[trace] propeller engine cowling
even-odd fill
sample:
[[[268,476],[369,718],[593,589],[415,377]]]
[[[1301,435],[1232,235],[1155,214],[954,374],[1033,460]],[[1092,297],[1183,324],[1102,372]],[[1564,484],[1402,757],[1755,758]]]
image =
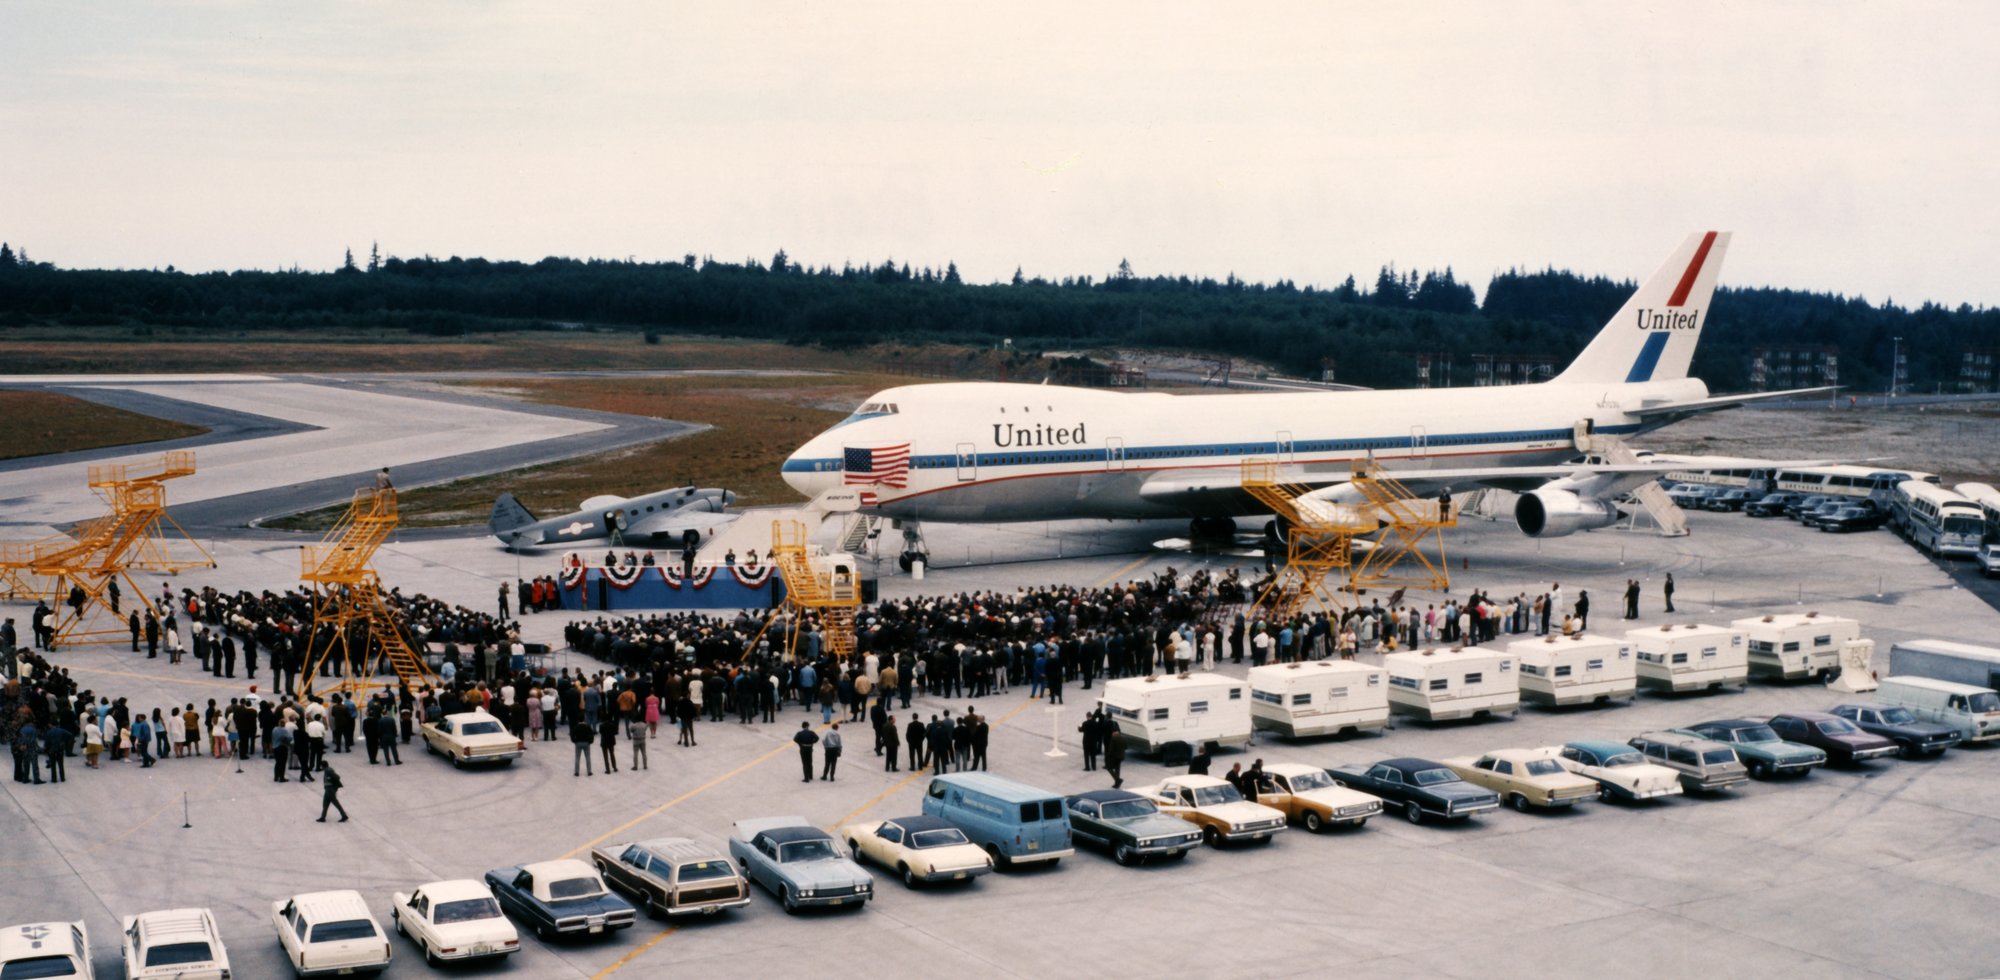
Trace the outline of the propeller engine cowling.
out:
[[[1612,502],[1603,498],[1580,495],[1572,491],[1545,487],[1519,496],[1516,503],[1515,516],[1519,529],[1528,536],[1537,538],[1566,536],[1581,531],[1613,526],[1620,518],[1620,513]]]

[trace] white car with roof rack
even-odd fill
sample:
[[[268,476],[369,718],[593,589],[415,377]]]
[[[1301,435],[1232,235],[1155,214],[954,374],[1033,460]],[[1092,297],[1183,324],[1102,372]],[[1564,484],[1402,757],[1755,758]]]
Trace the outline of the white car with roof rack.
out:
[[[80,978],[91,980],[94,976],[90,958],[87,927],[81,921],[30,923],[10,926],[0,931],[0,975],[9,978]]]
[[[148,912],[123,918],[123,959],[126,980],[230,980],[232,975],[227,954],[211,911],[205,908],[183,908]]]

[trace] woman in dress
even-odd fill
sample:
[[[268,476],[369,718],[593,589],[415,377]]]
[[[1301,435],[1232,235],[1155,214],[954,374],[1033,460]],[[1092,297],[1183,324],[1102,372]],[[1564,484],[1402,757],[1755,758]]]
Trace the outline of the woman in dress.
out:
[[[655,694],[649,693],[644,702],[644,719],[650,736],[657,736],[657,729],[660,718],[660,698]]]

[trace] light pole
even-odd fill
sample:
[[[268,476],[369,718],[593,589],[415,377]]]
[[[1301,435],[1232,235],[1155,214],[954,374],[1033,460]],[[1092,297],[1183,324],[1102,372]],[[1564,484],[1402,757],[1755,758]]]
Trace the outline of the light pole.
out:
[[[1900,350],[1901,336],[1895,336],[1892,351],[1892,367],[1888,393],[1890,399],[1895,396],[1903,375],[1903,364]]]

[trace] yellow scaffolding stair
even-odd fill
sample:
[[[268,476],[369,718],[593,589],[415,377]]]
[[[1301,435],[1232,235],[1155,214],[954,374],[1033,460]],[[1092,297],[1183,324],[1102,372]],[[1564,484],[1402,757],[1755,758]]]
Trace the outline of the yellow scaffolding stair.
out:
[[[399,682],[415,686],[436,682],[425,659],[408,644],[383,596],[380,580],[372,565],[372,557],[398,526],[397,498],[394,489],[357,489],[348,510],[319,544],[301,548],[301,579],[312,593],[313,620],[305,668],[298,679],[297,696],[302,700],[315,693],[364,695],[385,659]],[[315,691],[322,670],[336,666],[339,671],[338,684]]]
[[[1362,499],[1354,505],[1305,498],[1319,488],[1288,475],[1288,468],[1272,461],[1250,460],[1242,465],[1241,487],[1278,518],[1287,555],[1270,582],[1251,607],[1276,622],[1290,621],[1313,603],[1336,616],[1367,589],[1395,586],[1442,590],[1450,588],[1443,552],[1442,528],[1456,526],[1456,515],[1436,501],[1418,498],[1371,461],[1354,461],[1349,482]],[[1376,535],[1357,558],[1354,540],[1372,533]],[[1422,548],[1434,537],[1438,543],[1435,561]],[[1329,585],[1328,577],[1338,577],[1339,585]]]
[[[130,588],[131,602],[156,614],[160,612],[130,575],[132,569],[172,573],[194,567],[214,567],[213,557],[166,514],[164,482],[196,473],[195,455],[190,451],[174,451],[146,463],[93,465],[87,471],[88,487],[108,504],[108,514],[82,523],[70,533],[35,541],[0,545],[0,580],[10,597],[45,596],[56,614],[55,643],[59,645],[126,636],[129,629],[120,609],[114,609],[109,592],[120,579]],[[201,557],[175,558],[167,543],[162,524],[171,525]],[[98,624],[99,614],[111,616],[109,627]]]
[[[799,628],[809,610],[815,615],[822,631],[822,653],[842,662],[855,650],[855,627],[861,602],[861,587],[857,569],[851,564],[839,564],[810,545],[807,525],[795,520],[773,520],[770,556],[785,585],[785,600],[782,614],[768,617],[762,629],[745,645],[744,654],[756,649],[762,638],[782,616],[789,626],[785,638],[786,661],[796,660]]]

